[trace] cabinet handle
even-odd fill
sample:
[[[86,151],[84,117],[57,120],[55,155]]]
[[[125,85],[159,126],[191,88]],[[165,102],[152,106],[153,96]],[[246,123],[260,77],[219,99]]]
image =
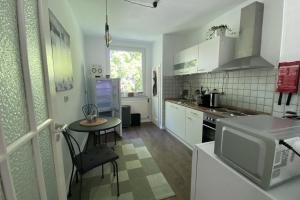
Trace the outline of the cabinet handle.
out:
[[[203,126],[212,130],[216,131],[216,128],[214,128],[205,124],[203,124]]]
[[[197,116],[199,116],[197,113],[193,112],[190,113]]]

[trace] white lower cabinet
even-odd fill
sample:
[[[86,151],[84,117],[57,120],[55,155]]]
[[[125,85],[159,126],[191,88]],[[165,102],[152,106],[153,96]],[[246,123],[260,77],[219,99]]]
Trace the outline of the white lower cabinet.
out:
[[[202,132],[203,116],[203,112],[198,111],[181,106],[170,102],[166,102],[165,118],[165,122],[167,130],[173,134],[177,136],[177,138],[190,147],[191,147],[196,144],[198,144],[202,142]]]
[[[185,138],[187,143],[192,146],[196,144],[198,144],[202,143],[202,134],[203,116],[203,112],[197,111],[192,109],[186,108],[186,129],[185,133],[186,137]]]
[[[178,136],[183,139],[185,136],[185,107],[175,104],[167,102],[166,105],[166,125],[167,129],[168,129]]]

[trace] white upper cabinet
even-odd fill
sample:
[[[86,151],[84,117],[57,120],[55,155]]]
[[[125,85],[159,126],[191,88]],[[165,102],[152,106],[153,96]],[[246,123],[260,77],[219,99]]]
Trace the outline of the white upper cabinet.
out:
[[[217,37],[199,44],[199,51],[198,49],[199,54],[198,58],[199,62],[198,67],[198,73],[210,72],[222,65],[230,61],[234,58],[234,54],[235,40],[234,38],[226,37]]]
[[[181,51],[174,56],[174,74],[177,75],[181,75],[197,73],[198,67],[198,51],[199,46],[197,45],[194,46],[189,48],[182,51]]]
[[[234,58],[234,54],[235,40],[234,38],[226,37],[217,37],[210,40],[208,40],[192,47],[186,49],[177,53],[174,57],[174,75],[184,75],[189,74],[210,72],[222,65],[230,61]]]

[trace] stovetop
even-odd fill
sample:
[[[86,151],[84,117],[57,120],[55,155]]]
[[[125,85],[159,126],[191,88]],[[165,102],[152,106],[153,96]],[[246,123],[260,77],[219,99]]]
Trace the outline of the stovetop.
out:
[[[208,117],[213,119],[224,118],[234,117],[241,116],[255,115],[262,114],[268,114],[266,113],[248,110],[246,109],[237,108],[228,106],[224,107],[216,108],[210,108],[199,105],[195,102],[181,101],[183,100],[173,99],[166,100],[168,101],[179,105],[204,112],[204,116],[208,116]]]
[[[258,113],[252,111],[248,111],[228,108],[211,108],[207,110],[209,112],[204,113],[204,120],[207,122],[211,122],[209,123],[215,124],[217,119],[220,118],[229,118],[236,117],[253,115],[257,115]]]
[[[222,115],[227,118],[228,117],[245,116],[251,115],[255,115],[257,113],[246,111],[242,111],[234,109],[226,108],[212,108],[208,110],[211,114],[216,113],[218,113],[218,115]]]

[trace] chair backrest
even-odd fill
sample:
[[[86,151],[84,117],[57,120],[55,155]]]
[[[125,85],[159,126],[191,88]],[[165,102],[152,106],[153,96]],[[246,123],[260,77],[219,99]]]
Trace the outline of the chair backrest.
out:
[[[86,120],[88,116],[89,115],[94,115],[98,116],[99,113],[98,108],[95,104],[87,104],[83,106],[82,107],[83,115],[84,113]]]
[[[79,161],[78,159],[78,155],[76,158],[76,154],[77,156],[74,146],[74,142],[75,144],[76,149],[77,147],[78,153],[79,154],[81,154],[81,151],[80,146],[76,139],[71,135],[68,129],[62,131],[64,137],[67,143],[69,150],[72,161],[73,164],[78,167],[78,165],[82,166],[82,161],[79,156]]]

